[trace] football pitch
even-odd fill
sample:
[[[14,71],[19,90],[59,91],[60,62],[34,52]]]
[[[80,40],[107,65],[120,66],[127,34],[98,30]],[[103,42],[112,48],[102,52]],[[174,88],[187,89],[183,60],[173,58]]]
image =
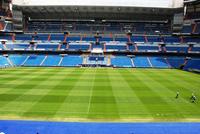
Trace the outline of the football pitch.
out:
[[[200,75],[173,69],[124,69],[102,68],[43,68],[24,67],[20,68],[10,68],[0,70],[0,119],[14,119],[37,120],[68,121],[152,121],[200,121]],[[197,99],[196,103],[193,103],[189,100],[193,92],[196,95]],[[180,93],[178,99],[175,98],[177,91]]]

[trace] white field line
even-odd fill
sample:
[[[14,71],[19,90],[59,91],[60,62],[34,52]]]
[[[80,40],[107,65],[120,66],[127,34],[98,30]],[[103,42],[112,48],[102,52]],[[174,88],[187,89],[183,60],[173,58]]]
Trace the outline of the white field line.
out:
[[[89,113],[89,111],[90,109],[92,96],[94,83],[95,79],[95,74],[92,82],[92,84],[90,94],[89,102],[87,112],[87,116]],[[95,68],[95,72],[96,74],[96,70]]]

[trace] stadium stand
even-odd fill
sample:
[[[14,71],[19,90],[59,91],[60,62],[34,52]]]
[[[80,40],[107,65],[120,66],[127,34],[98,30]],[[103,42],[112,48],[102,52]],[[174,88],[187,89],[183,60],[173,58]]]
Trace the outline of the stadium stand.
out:
[[[186,70],[191,69],[195,69],[200,70],[200,59],[196,58],[188,60],[187,64],[184,66],[185,71]]]
[[[192,69],[199,69],[199,67],[200,59],[198,58],[190,59],[185,63],[185,57],[173,57],[171,56],[167,57],[159,56],[155,57],[149,56],[151,57],[143,56],[138,56],[130,58],[131,57],[124,56],[120,56],[116,55],[116,56],[111,57],[111,66],[116,67],[126,67],[131,68],[135,67],[150,68],[148,67],[155,68],[180,68],[181,66],[185,64],[185,65],[184,68],[185,70]],[[81,66],[83,63],[84,58],[82,56],[78,55],[65,55],[63,56],[57,55],[12,55],[14,54],[8,56],[8,58],[7,58],[3,56],[0,57],[1,60],[0,65],[1,67],[6,66],[12,66],[10,65],[17,66],[59,66],[72,67]],[[108,57],[96,58],[87,57],[86,64],[91,65],[108,65]],[[9,62],[8,60],[10,60],[10,64]]]
[[[10,59],[14,66],[21,66],[27,58],[27,56],[25,55],[9,55],[9,59]]]
[[[72,67],[75,66],[73,67],[81,65],[83,62],[83,58],[81,56],[77,55],[66,55],[68,56],[64,56],[61,63],[60,62],[60,66],[67,66],[71,67],[70,66]]]
[[[125,56],[118,56],[111,58],[111,64],[115,67],[133,67],[132,63],[130,58]]]
[[[46,56],[46,57],[44,61],[41,65],[42,66],[58,66],[61,60],[61,56],[57,55],[50,55]]]
[[[146,58],[148,57],[135,57],[133,60],[135,67],[141,67],[145,68],[145,67],[149,68],[147,67],[152,67],[152,66],[148,59]]]
[[[175,68],[180,68],[180,66],[184,64],[184,62],[185,58],[181,57],[168,57],[167,59],[170,65],[171,66]]]
[[[151,63],[153,67],[162,68],[169,68],[170,66],[170,64],[169,66],[166,60],[166,58],[160,57],[151,57],[149,58]]]
[[[10,62],[8,62],[6,57],[2,56],[0,56],[0,66],[3,67],[11,65],[8,63]]]
[[[44,59],[46,57],[43,55],[36,55],[38,56],[34,55],[32,55],[28,56],[28,57],[24,64],[22,65],[25,66],[40,66],[40,65]]]
[[[38,49],[43,50],[41,49],[46,50],[54,50],[52,51],[58,50],[58,44],[37,44],[36,49]]]

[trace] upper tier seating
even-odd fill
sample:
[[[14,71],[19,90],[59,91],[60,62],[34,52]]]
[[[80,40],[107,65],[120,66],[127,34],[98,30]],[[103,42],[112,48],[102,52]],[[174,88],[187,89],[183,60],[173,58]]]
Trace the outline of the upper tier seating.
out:
[[[0,44],[0,50],[32,50],[55,51],[62,50],[77,51],[81,50],[82,51],[86,51],[90,50],[94,48],[99,48],[104,49],[104,45],[94,45],[96,44],[91,45],[89,42],[85,42],[81,43],[71,42],[73,43],[69,43],[69,45],[61,45],[57,43],[40,43],[35,45],[31,45],[27,43],[22,43],[12,44],[8,43],[4,45]],[[136,51],[136,47],[139,52],[157,52],[161,50],[159,49],[165,50],[168,52],[176,52],[187,53],[189,50],[189,45],[179,45],[173,44],[175,45],[167,44],[166,45],[165,49],[160,47],[160,49],[158,44],[151,44],[149,43],[133,45],[127,46],[126,43],[114,42],[107,42],[105,46],[106,49],[104,50],[109,51],[125,51],[129,50],[132,51]],[[191,51],[200,52],[200,46],[198,45],[194,45],[191,50]]]
[[[197,23],[197,27],[195,33],[196,33],[200,34],[200,23]]]
[[[182,29],[182,33],[192,33],[192,26],[190,25],[184,25]]]
[[[192,51],[195,51],[200,52],[200,46],[194,46],[193,48],[192,46]]]
[[[149,35],[145,36],[144,38],[144,35],[134,35],[131,37],[131,41],[134,42],[144,42],[148,43],[160,42],[164,41],[164,43],[170,43],[172,44],[181,42],[181,40],[179,37],[173,36],[165,36],[161,37],[157,35]],[[44,41],[48,41],[48,38],[49,34],[36,34],[38,35],[30,34],[16,34],[15,40],[28,41],[35,40]],[[93,41],[93,42],[97,40],[92,36],[86,36],[81,37],[81,35],[70,35],[66,37],[66,41],[68,42],[83,41],[89,41],[87,42]],[[103,36],[102,34],[102,38],[98,39],[101,41],[116,41],[123,42],[127,42],[130,40],[125,36],[121,35],[116,37],[113,35],[114,36],[113,38],[108,36],[109,35]],[[63,34],[51,34],[49,42],[50,41],[56,41],[58,42],[65,41],[65,35]],[[199,38],[189,37],[184,37],[184,39],[183,39],[185,43],[190,42],[195,42],[200,43],[200,39]],[[10,35],[3,35],[5,36],[0,36],[0,39],[4,39],[12,41],[12,36]],[[146,42],[145,38],[146,36],[147,41],[148,42]],[[198,32],[198,29],[197,30]]]
[[[88,50],[90,46],[90,44],[88,43],[69,43],[69,48],[67,49],[72,50]]]
[[[35,48],[39,49],[50,50],[58,50],[58,44],[37,44],[37,47]]]
[[[158,46],[152,45],[138,45],[137,48],[138,46],[138,51],[158,51],[159,50]]]
[[[123,43],[115,42],[117,43],[113,42],[111,43],[106,43],[106,47],[105,45],[106,49],[106,50],[111,51],[111,50],[114,51],[123,51],[127,50],[127,47],[125,43]]]
[[[171,46],[166,46],[166,50],[169,51],[183,52],[187,52],[188,50],[188,46],[177,46],[169,45]]]
[[[3,50],[4,48],[2,44],[0,42],[0,50]]]
[[[136,42],[145,42],[145,40],[144,36],[137,36],[133,35],[131,38],[131,41]]]
[[[155,31],[160,31],[160,33],[165,34],[169,34],[171,33],[171,29],[170,24],[163,23],[157,24],[159,23],[147,23],[143,22],[137,23],[129,23],[115,22],[109,23],[111,22],[106,22],[103,24],[94,25],[93,23],[87,22],[49,22],[51,21],[45,22],[40,22],[42,21],[36,22],[30,22],[32,21],[28,22],[27,32],[33,32],[36,30],[39,32],[45,33],[46,32],[58,32],[60,33],[65,31],[78,32],[86,33],[90,33],[98,31],[106,33],[111,33],[109,32],[116,33],[123,33],[128,28],[123,28],[125,27],[129,27],[128,29],[134,32],[135,33],[142,34],[145,32],[148,34],[155,34]],[[70,27],[66,27],[66,25],[68,26]]]
[[[24,50],[29,49],[30,45],[28,44],[7,44],[5,45],[7,49],[12,49],[10,50],[17,49],[23,49]]]

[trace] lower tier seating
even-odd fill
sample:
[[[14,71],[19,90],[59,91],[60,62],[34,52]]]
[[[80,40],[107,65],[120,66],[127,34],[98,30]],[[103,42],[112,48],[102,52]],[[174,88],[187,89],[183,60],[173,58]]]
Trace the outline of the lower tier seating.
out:
[[[130,58],[126,56],[118,56],[111,58],[111,64],[115,67],[133,67],[132,63]]]
[[[9,58],[12,62],[14,66],[20,66],[24,63],[27,58],[27,55],[10,55]]]
[[[130,57],[123,55],[125,56],[117,56],[117,55],[109,57],[108,56],[104,56],[103,60],[101,59],[102,57],[100,59],[96,58],[96,60],[92,60],[88,57],[87,56],[75,55],[25,55],[27,54],[21,55],[16,54],[13,54],[9,55],[0,55],[0,67],[13,66],[53,66],[70,67],[81,66],[82,64],[86,64],[97,65],[95,64],[102,65],[110,65],[114,67],[127,67],[131,68],[133,67],[140,68],[138,67],[149,68],[181,68],[186,70],[191,69],[196,69],[200,70],[200,58],[193,58],[177,57],[171,56],[167,57],[159,56],[140,56]]]
[[[76,56],[72,55],[74,56],[64,56],[61,62],[60,66],[79,66],[81,63],[82,65],[83,59],[81,56]]]
[[[184,58],[173,57],[169,57],[168,59],[167,57],[168,63],[169,63],[171,67],[178,68],[182,65],[184,64]]]
[[[197,58],[189,60],[188,61],[187,63],[184,67],[185,70],[192,69],[196,69],[200,70],[200,59],[195,59]]]
[[[3,67],[10,66],[10,64],[7,59],[6,57],[2,56],[0,56],[0,67]]]
[[[46,56],[46,58],[42,64],[42,66],[59,66],[59,62],[60,63],[62,58],[60,57],[62,56],[56,55],[48,55],[50,56]]]
[[[168,68],[170,66],[167,62],[165,58],[161,57],[151,57],[149,58],[153,68],[154,66],[157,67],[164,68]]]
[[[147,58],[148,57],[136,57],[133,59],[135,67],[151,67],[151,66]]]

